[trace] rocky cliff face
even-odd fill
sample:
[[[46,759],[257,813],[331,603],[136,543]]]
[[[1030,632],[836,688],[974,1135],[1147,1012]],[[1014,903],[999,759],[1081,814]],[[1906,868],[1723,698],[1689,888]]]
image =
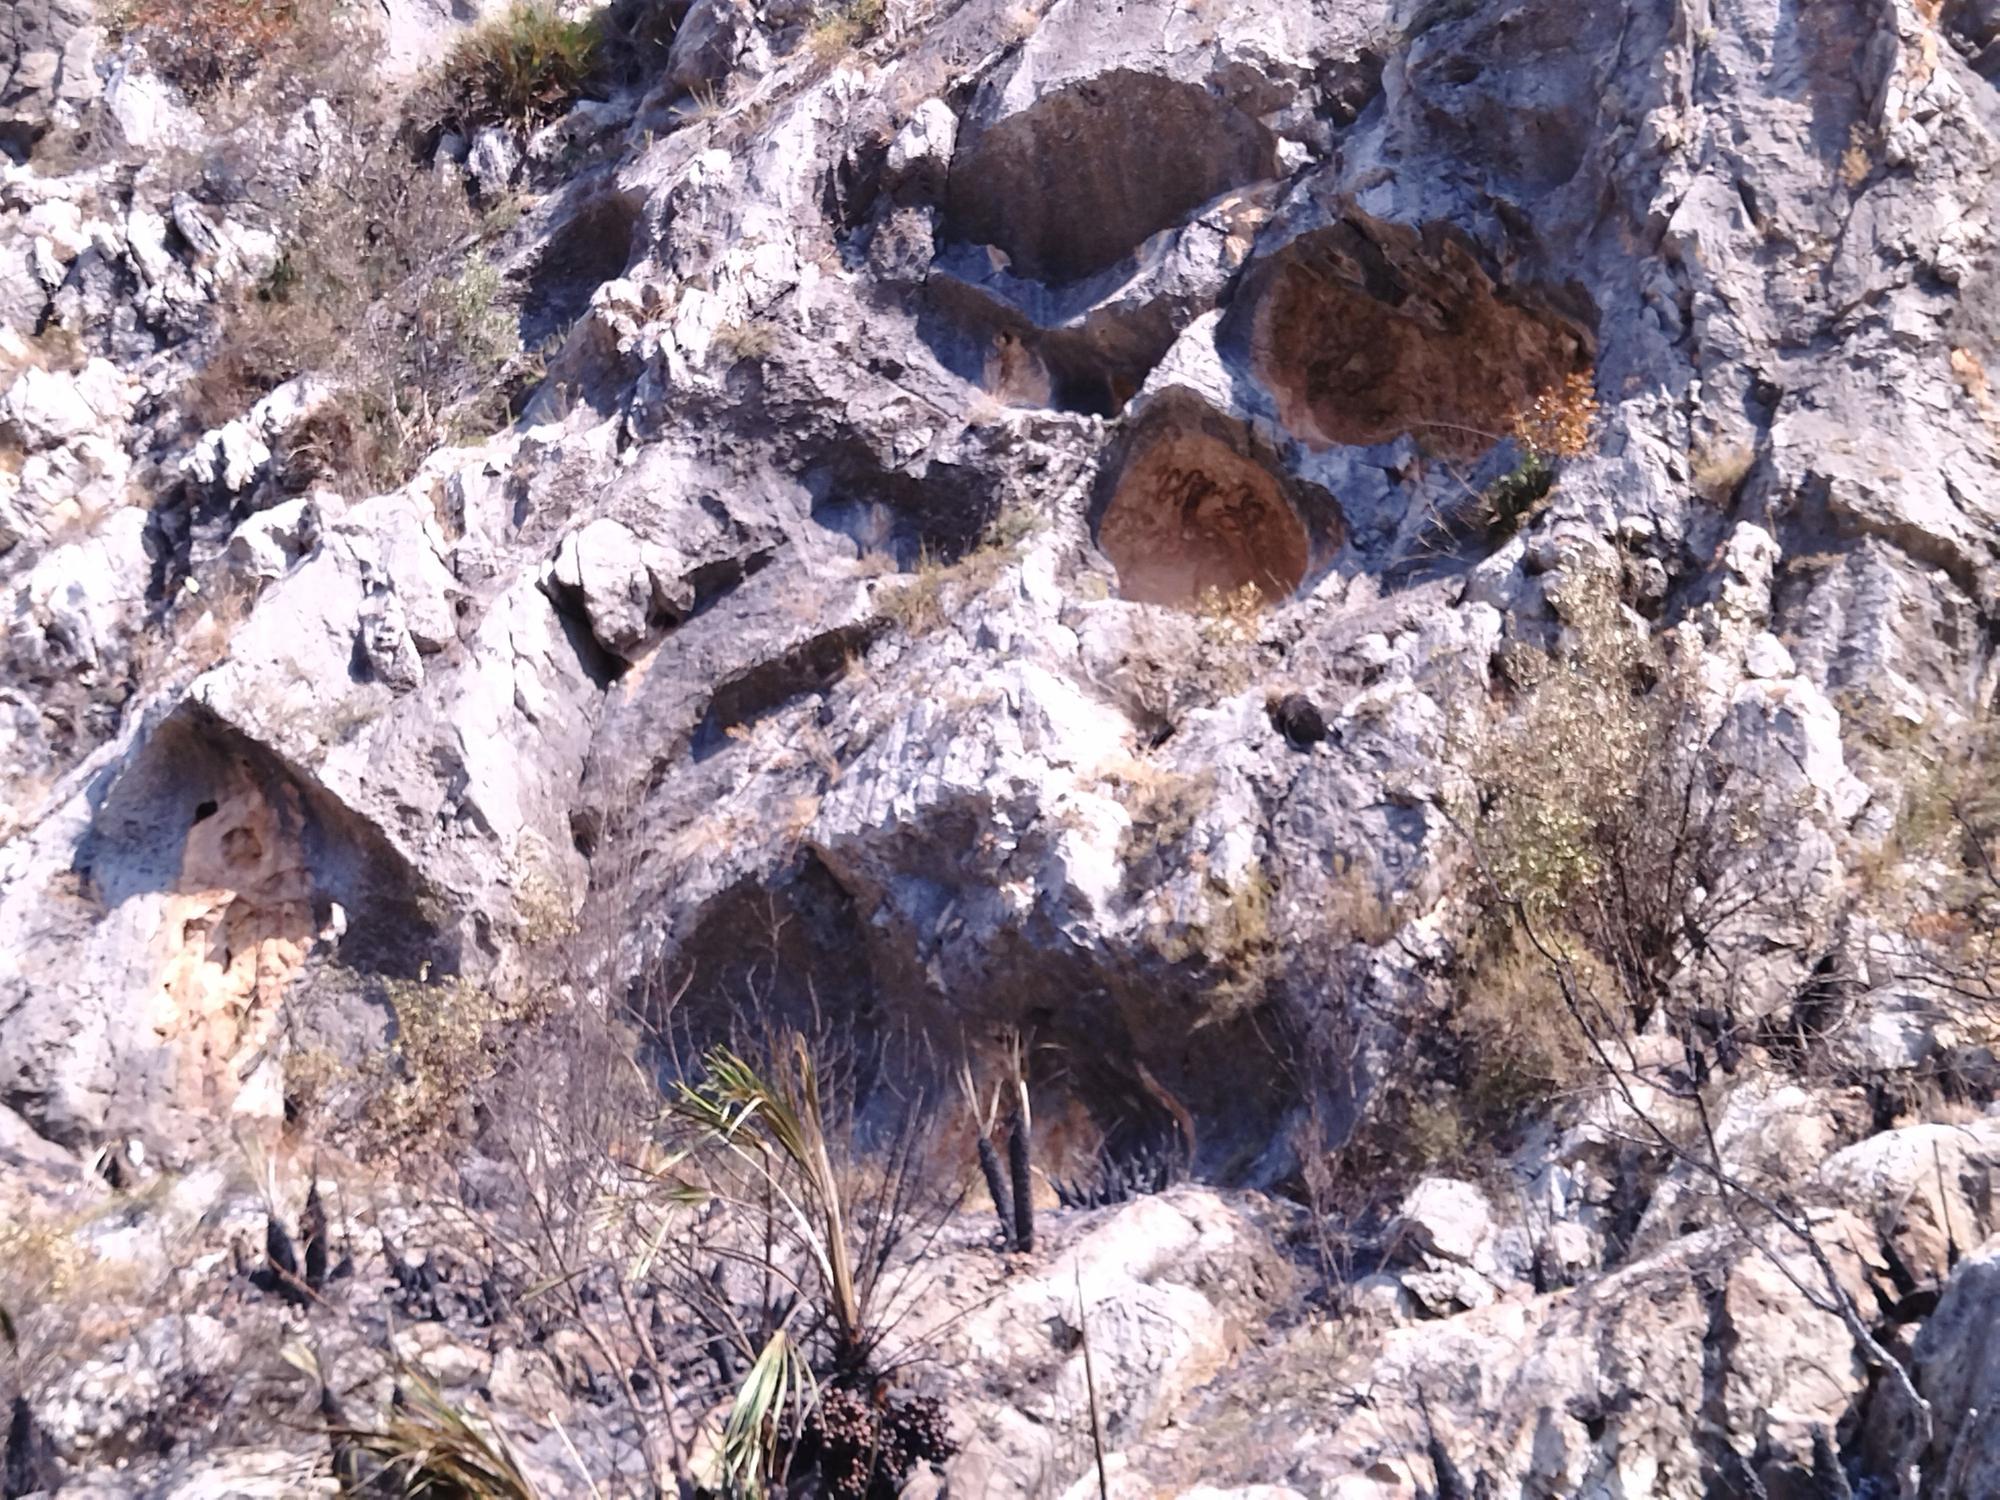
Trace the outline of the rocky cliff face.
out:
[[[0,1192],[17,1262],[93,1311],[84,1349],[17,1358],[14,1381],[89,1494],[291,1494],[326,1485],[324,1439],[283,1433],[227,1372],[266,1365],[300,1315],[230,1279],[228,1240],[334,1182],[369,1307],[440,1174],[370,1155],[385,1117],[492,1164],[490,1087],[576,1014],[710,1038],[747,1013],[917,1041],[932,1060],[1025,1038],[1044,1141],[1099,1170],[1164,1137],[1205,1187],[1054,1216],[1038,1260],[1001,1268],[962,1213],[936,1250],[958,1314],[922,1335],[959,1423],[954,1491],[1037,1495],[1099,1486],[1081,1401],[1100,1410],[1118,1493],[1696,1495],[1989,1494],[1991,1379],[1965,1348],[1989,1295],[1995,1137],[1984,742],[2000,596],[1995,10],[1954,0],[1260,3],[614,4],[599,20],[620,62],[548,120],[386,132],[475,18],[398,0],[219,80],[179,76],[154,15],[27,0],[0,22],[0,787]],[[435,1302],[405,1356],[487,1404],[549,1494],[640,1493],[612,1355]],[[436,303],[400,268],[314,356],[250,361],[257,307],[294,333],[324,309],[286,288],[386,160],[420,186],[362,216],[329,286],[421,229]],[[1077,1301],[1099,1307],[1097,1394],[1082,1395]],[[405,451],[368,464],[386,402]],[[396,349],[382,397],[361,352]],[[443,1062],[437,1015],[473,1037]]]

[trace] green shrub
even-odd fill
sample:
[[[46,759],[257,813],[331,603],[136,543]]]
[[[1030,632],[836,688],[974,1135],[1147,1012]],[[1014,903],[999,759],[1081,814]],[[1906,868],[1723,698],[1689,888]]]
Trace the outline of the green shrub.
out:
[[[457,42],[441,68],[433,125],[467,134],[483,126],[504,125],[530,131],[563,115],[583,94],[596,70],[600,32],[594,20],[567,20],[551,7],[530,0],[483,24]]]
[[[1514,656],[1510,670],[1526,692],[1521,711],[1486,740],[1471,771],[1480,791],[1479,840],[1501,890],[1522,901],[1530,918],[1557,917],[1604,869],[1606,834],[1634,800],[1649,751],[1657,748],[1665,731],[1660,700],[1649,700],[1638,687],[1654,666],[1651,651],[1623,618],[1610,578],[1585,566],[1564,581],[1560,606],[1570,625],[1570,649],[1558,657],[1525,650]]]
[[[388,980],[383,993],[395,1017],[396,1031],[389,1069],[378,1068],[363,1113],[364,1131],[373,1141],[387,1148],[418,1147],[444,1139],[472,1104],[476,1093],[497,1071],[501,1027],[521,1019],[521,1009],[505,1005],[474,981],[454,976],[437,982]]]
[[[1497,540],[1512,536],[1551,492],[1556,476],[1553,462],[1541,453],[1526,452],[1514,468],[1490,484],[1483,497],[1489,534]]]

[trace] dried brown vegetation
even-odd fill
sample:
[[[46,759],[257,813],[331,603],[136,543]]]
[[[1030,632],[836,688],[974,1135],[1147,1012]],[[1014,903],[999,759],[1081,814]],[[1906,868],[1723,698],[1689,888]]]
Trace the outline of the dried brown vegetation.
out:
[[[113,29],[138,41],[154,69],[189,95],[200,98],[246,82],[271,62],[282,60],[308,23],[339,7],[303,3],[299,0],[136,0],[112,11]]]
[[[226,309],[215,348],[182,397],[190,422],[205,429],[231,420],[279,384],[303,374],[323,377],[335,392],[292,431],[276,456],[281,482],[295,491],[320,482],[351,492],[375,493],[401,482],[437,443],[492,427],[512,413],[504,372],[519,350],[499,275],[482,257],[480,227],[458,182],[413,164],[394,141],[379,136],[372,145],[331,165],[294,206],[283,258],[269,277]]]

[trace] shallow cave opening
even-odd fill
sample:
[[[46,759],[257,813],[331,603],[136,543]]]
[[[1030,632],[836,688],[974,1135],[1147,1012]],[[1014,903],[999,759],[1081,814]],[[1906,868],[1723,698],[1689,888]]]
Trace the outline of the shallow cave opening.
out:
[[[1507,435],[1515,416],[1568,375],[1590,367],[1592,336],[1580,320],[1508,297],[1485,273],[1469,251],[1444,236],[1354,220],[1301,239],[1262,280],[1250,329],[1251,364],[1257,378],[1273,396],[1284,427],[1311,446],[1373,446],[1411,435],[1429,451],[1462,459],[1482,452]]]
[[[860,556],[881,558],[906,572],[928,561],[950,565],[978,546],[999,512],[999,503],[981,470],[934,461],[921,479],[887,466],[880,457],[859,443],[841,440],[799,460],[801,480],[811,496],[811,520],[824,531],[844,537]]]
[[[1173,343],[1177,323],[1163,307],[1122,308],[1105,316],[1070,322],[1058,298],[1043,299],[1026,309],[940,274],[926,288],[931,304],[918,322],[918,335],[938,362],[1002,407],[1057,410],[1111,418],[1122,411]]]
[[[1267,606],[1293,594],[1303,583],[1312,558],[1312,537],[1275,473],[1211,432],[1176,426],[1145,441],[1124,464],[1097,525],[1097,544],[1117,569],[1120,597],[1138,602],[1191,608],[1211,590],[1230,596],[1252,585]]]
[[[1256,119],[1201,86],[1132,70],[1117,70],[1051,93],[975,135],[955,156],[950,173],[943,238],[950,242],[994,246],[1006,255],[1013,275],[1054,284],[1079,280],[1116,264],[1154,234],[1179,223],[1196,208],[1231,188],[1277,175],[1274,138]]]
[[[530,348],[563,331],[586,311],[598,286],[623,274],[630,263],[643,200],[635,195],[607,191],[584,202],[550,237],[528,274],[521,307],[520,332],[523,343]]]

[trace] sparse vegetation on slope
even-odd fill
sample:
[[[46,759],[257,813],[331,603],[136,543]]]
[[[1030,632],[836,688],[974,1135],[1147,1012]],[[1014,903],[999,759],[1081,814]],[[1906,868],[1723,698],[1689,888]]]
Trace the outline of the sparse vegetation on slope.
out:
[[[341,8],[338,0],[119,0],[109,7],[108,21],[113,31],[137,40],[154,69],[189,95],[198,99],[246,82],[269,64],[283,63],[305,27],[321,25]]]
[[[275,454],[281,483],[293,491],[321,482],[350,493],[376,493],[399,484],[438,443],[490,430],[508,415],[507,392],[493,386],[519,347],[498,272],[483,257],[480,225],[456,179],[415,165],[394,142],[382,139],[331,164],[294,209],[282,259],[270,276],[227,308],[215,347],[183,398],[193,424],[211,428],[241,415],[255,400],[295,376],[317,376],[331,389]]]

